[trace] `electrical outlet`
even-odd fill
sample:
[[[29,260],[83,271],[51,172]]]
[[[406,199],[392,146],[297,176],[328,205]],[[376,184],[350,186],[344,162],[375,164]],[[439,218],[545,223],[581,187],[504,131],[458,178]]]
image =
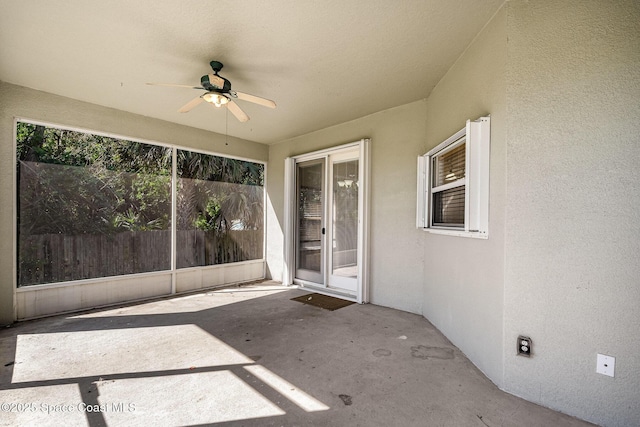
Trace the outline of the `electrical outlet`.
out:
[[[517,343],[517,355],[528,357],[532,356],[531,355],[532,347],[532,342],[531,338],[523,336],[518,336]]]
[[[614,378],[615,362],[615,357],[601,354],[597,354],[597,361],[596,372],[600,374],[606,375]]]

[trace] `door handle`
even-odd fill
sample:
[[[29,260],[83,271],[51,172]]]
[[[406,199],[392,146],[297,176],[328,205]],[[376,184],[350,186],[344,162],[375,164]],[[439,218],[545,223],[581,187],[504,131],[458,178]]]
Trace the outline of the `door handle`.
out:
[[[324,226],[321,231],[321,234],[324,235],[325,235],[326,230],[325,230]]]

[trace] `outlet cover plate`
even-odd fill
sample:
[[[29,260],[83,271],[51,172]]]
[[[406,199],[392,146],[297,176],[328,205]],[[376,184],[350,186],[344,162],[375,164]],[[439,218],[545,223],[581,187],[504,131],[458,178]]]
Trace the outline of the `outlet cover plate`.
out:
[[[517,339],[517,352],[516,354],[520,356],[531,357],[532,351],[532,342],[531,338],[524,336],[520,335]]]
[[[597,363],[596,372],[600,374],[606,375],[614,378],[615,362],[615,357],[601,354],[597,354]]]

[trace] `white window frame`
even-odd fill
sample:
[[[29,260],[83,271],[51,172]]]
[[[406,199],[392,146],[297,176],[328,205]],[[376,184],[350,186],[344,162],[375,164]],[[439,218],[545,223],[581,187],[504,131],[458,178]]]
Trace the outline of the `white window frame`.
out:
[[[473,121],[467,120],[465,127],[425,154],[418,157],[418,169],[416,226],[430,233],[486,239],[488,238],[489,196],[490,125],[490,116],[485,116]],[[450,188],[459,187],[465,185],[465,202],[464,227],[450,227],[433,224],[433,190],[441,191]],[[466,143],[465,152],[465,177],[461,179],[434,188],[431,167],[433,159],[462,144]]]

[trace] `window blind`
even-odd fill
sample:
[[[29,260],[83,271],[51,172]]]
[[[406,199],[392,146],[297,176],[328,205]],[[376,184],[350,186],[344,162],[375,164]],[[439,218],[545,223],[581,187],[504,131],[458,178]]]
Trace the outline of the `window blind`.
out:
[[[456,147],[440,155],[436,155],[433,159],[434,165],[433,169],[434,173],[433,182],[433,187],[437,187],[457,180],[465,177],[465,164],[466,144],[462,143]]]
[[[445,226],[464,227],[465,201],[465,186],[462,186],[438,192],[433,194],[433,225]]]

